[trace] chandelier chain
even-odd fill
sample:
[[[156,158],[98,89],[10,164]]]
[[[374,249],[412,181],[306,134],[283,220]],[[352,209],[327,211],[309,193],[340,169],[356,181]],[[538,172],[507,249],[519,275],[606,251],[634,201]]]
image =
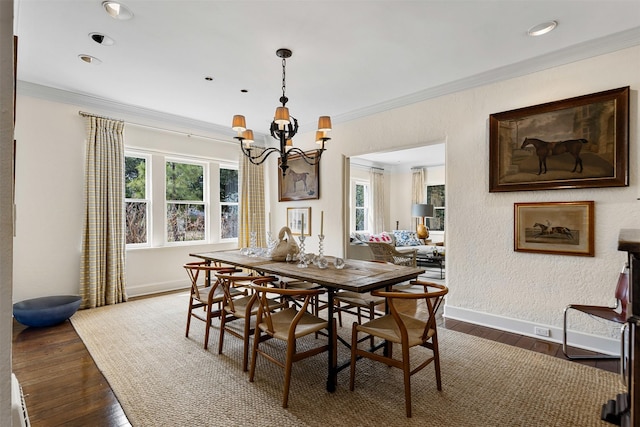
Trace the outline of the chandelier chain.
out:
[[[286,85],[286,59],[282,57],[282,100],[286,99],[286,93],[285,95]],[[285,102],[284,100],[283,105],[284,107],[286,100]]]

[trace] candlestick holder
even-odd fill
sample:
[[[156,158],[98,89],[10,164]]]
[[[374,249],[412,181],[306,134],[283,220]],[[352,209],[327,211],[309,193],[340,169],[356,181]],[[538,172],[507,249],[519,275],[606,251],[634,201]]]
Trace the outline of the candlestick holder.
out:
[[[324,244],[324,240],[325,236],[321,234],[317,236],[319,237],[318,255],[315,260],[315,264],[321,269],[326,269],[328,265],[328,261],[324,256],[324,252],[323,248]]]
[[[299,252],[298,256],[299,262],[297,266],[299,268],[307,268],[307,262],[305,252],[305,239],[306,239],[304,235],[299,236]]]
[[[251,231],[250,234],[250,249],[249,256],[253,257],[257,256],[257,232],[255,231]]]
[[[277,243],[277,241],[272,239],[272,235],[271,231],[267,231],[267,256],[270,257]]]

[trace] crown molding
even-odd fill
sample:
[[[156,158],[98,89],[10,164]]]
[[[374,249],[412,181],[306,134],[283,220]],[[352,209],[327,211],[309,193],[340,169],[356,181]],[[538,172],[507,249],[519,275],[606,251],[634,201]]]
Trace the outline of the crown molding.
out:
[[[588,42],[582,43],[544,55],[494,69],[466,78],[433,87],[428,89],[332,117],[335,123],[347,122],[442,96],[501,81],[523,76],[532,73],[640,45],[640,26]],[[18,80],[17,93],[34,97],[106,111],[112,114],[133,117],[142,122],[170,123],[190,130],[232,137],[236,135],[228,127],[122,103],[86,94],[72,92]],[[268,134],[254,132],[256,137],[268,141]]]
[[[190,132],[199,132],[207,134],[213,134],[219,137],[233,137],[237,134],[228,127],[154,110],[121,103],[115,101],[86,94],[68,91],[24,81],[18,80],[16,89],[17,94],[78,106],[84,108],[97,110],[102,114],[111,115],[126,121],[136,121],[144,125],[152,126],[159,124],[186,129]],[[265,141],[268,135],[254,131],[256,140],[261,137]]]
[[[497,68],[462,79],[430,88],[411,94],[333,117],[335,123],[346,122],[450,94],[518,77],[578,61],[632,47],[640,44],[640,26],[631,29],[593,40],[575,45],[547,54],[502,67]]]

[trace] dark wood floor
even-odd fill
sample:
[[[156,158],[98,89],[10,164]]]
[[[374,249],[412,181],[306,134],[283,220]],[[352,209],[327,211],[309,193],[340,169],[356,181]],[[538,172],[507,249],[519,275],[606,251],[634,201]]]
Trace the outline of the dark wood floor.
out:
[[[21,384],[32,427],[63,426],[67,427],[102,426],[109,427],[130,425],[118,401],[106,380],[95,364],[83,343],[69,321],[56,326],[45,328],[26,328],[14,320],[13,335],[13,370]],[[439,327],[466,333],[560,358],[564,358],[560,345],[515,334],[453,320],[442,319]],[[618,369],[618,361],[583,361],[578,362],[616,373]]]

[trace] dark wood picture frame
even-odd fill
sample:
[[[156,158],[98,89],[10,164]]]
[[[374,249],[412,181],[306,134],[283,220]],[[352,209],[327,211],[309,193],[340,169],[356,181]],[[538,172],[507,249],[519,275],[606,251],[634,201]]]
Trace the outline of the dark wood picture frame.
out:
[[[629,140],[629,86],[621,88],[499,113],[489,115],[490,153],[489,192],[581,188],[614,187],[628,186]]]
[[[527,203],[514,203],[514,250],[518,252],[527,252],[594,257],[595,253],[594,242],[594,201],[578,201],[576,202],[549,202]]]
[[[310,166],[300,154],[288,156],[288,168],[284,177],[278,167],[278,189],[279,201],[290,201],[319,199],[320,193],[319,161],[317,152],[310,152],[306,155],[316,164]],[[281,161],[279,157],[277,166],[280,167]]]

